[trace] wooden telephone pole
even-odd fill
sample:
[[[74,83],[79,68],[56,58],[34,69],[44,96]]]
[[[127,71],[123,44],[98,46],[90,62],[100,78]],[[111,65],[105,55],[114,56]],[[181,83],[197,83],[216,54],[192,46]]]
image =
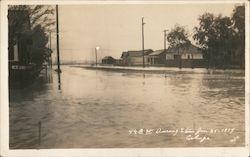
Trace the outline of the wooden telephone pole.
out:
[[[59,43],[59,25],[58,10],[58,5],[56,5],[56,29],[57,33],[56,31],[57,37],[57,65],[58,69],[57,67],[58,72],[61,72],[60,65],[60,58]]]
[[[144,54],[144,25],[147,23],[144,23],[144,17],[142,17],[142,48],[143,62],[143,69],[145,67],[145,63]]]
[[[167,34],[166,34],[168,30],[164,30],[163,33],[164,31],[164,51],[166,51],[166,40]]]

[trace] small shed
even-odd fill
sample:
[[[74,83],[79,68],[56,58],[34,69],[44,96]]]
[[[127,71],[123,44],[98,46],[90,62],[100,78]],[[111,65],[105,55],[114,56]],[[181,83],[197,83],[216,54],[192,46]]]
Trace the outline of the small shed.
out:
[[[102,60],[102,64],[115,64],[116,62],[116,61],[113,57],[109,56],[105,56]]]

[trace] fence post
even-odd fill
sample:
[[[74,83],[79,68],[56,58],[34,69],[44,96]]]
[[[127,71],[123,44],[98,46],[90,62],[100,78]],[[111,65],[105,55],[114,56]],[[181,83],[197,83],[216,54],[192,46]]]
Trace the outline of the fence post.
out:
[[[39,138],[39,147],[41,144],[41,121],[39,121],[38,124]]]

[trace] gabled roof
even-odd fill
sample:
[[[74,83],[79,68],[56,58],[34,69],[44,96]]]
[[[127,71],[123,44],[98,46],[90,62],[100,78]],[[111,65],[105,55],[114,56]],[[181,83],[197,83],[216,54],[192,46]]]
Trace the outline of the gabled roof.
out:
[[[111,56],[106,56],[102,59],[115,59]]]
[[[164,49],[160,49],[162,50],[157,50],[149,54],[149,56],[157,56],[161,54],[166,52],[166,50]]]
[[[167,53],[179,53],[177,52],[182,53],[202,53],[201,49],[197,47],[190,43],[186,43],[188,44],[185,44],[179,47],[180,48],[176,47],[170,47],[167,49]]]
[[[128,52],[122,52],[121,58],[127,57],[128,53],[127,55]]]
[[[139,57],[143,56],[143,54],[142,50],[138,50],[136,51],[129,51],[123,52],[121,58],[128,57],[128,56],[133,57]],[[144,51],[144,55],[147,55],[151,53],[152,52],[154,51],[151,49],[147,49],[145,50]]]

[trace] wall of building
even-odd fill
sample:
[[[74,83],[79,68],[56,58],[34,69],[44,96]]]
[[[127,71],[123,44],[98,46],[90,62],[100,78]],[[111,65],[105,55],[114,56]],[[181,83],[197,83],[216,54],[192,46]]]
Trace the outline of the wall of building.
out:
[[[115,60],[111,58],[107,58],[109,59],[102,59],[102,64],[115,64]]]
[[[167,68],[168,67],[179,67],[180,65],[180,60],[175,60],[171,59],[173,60],[167,60],[165,64]]]
[[[174,54],[166,54],[166,60],[173,60],[174,58]]]
[[[199,53],[192,53],[194,54],[190,53],[186,53],[181,55],[181,59],[203,59],[203,55]]]
[[[143,63],[142,58],[143,57],[129,57],[129,65],[139,65]]]
[[[175,67],[190,68],[204,68],[206,66],[205,61],[206,60],[200,59],[177,59],[175,60],[167,60],[165,65],[168,67]]]
[[[166,54],[164,53],[162,53],[158,55],[151,56],[147,57],[149,58],[148,63],[149,61],[149,65],[164,64],[165,64],[166,60]]]

